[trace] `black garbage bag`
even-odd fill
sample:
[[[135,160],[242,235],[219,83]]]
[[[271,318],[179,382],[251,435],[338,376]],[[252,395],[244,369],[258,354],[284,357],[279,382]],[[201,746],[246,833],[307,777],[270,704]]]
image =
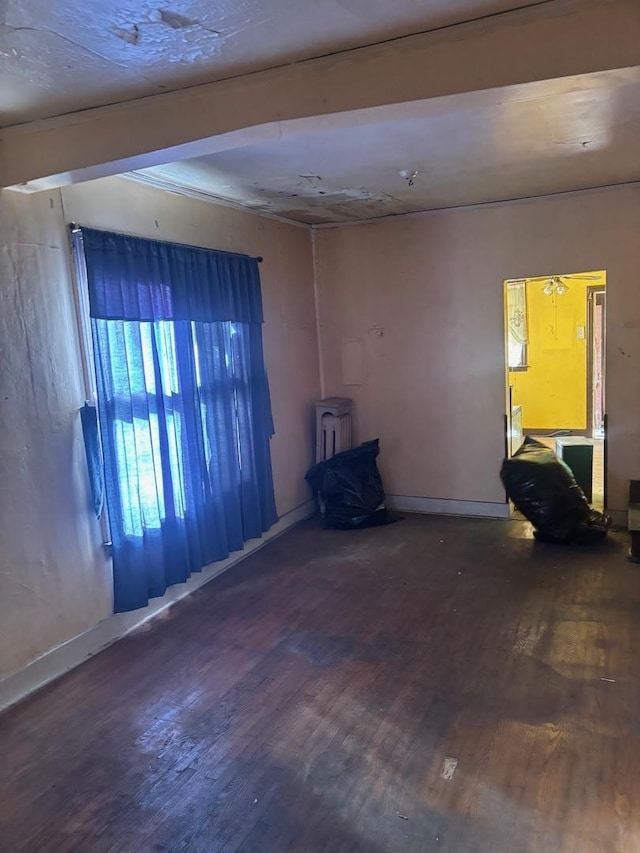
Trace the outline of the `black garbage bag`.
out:
[[[510,459],[505,459],[501,467],[500,476],[508,496],[520,512],[534,525],[540,539],[557,542],[568,542],[574,540],[587,541],[600,538],[606,534],[611,525],[611,517],[592,509],[568,466],[545,445],[527,435],[523,444]]]
[[[363,443],[358,447],[335,455],[331,459],[318,463],[307,472],[306,477],[319,501],[321,514],[326,527],[337,529],[352,529],[386,524],[397,520],[397,516],[389,512],[385,503],[385,495],[381,477],[376,464],[376,458],[379,453],[379,438]]]
[[[591,509],[587,519],[580,522],[574,533],[574,539],[581,541],[587,542],[600,539],[606,535],[612,524],[611,516],[606,513]]]

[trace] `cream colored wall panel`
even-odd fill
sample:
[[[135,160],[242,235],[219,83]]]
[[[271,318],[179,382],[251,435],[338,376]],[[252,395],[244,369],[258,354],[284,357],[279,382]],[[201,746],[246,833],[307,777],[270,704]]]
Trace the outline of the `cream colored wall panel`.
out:
[[[394,218],[375,223],[327,229],[316,233],[316,267],[324,394],[353,397],[356,440],[381,437],[380,463],[388,493],[445,500],[493,502],[505,499],[498,475],[503,452],[504,379],[503,280],[597,268],[607,270],[607,411],[609,418],[609,507],[624,510],[629,477],[640,477],[640,303],[637,283],[640,266],[640,188],[636,186],[469,209]],[[342,375],[342,341],[361,338],[366,343],[363,385],[344,387]]]
[[[0,254],[0,394],[0,674],[11,672],[50,648],[87,629],[111,613],[111,573],[102,551],[99,526],[92,514],[79,416],[84,397],[67,248],[58,192],[34,198],[4,192],[0,198],[0,233],[3,239]]]

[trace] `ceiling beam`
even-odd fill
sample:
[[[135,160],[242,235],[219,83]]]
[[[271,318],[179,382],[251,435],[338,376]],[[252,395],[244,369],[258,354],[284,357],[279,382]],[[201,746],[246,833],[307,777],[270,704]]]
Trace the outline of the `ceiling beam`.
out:
[[[0,186],[39,190],[197,156],[246,143],[246,134],[255,139],[270,126],[269,134],[276,132],[278,122],[332,114],[556,78],[640,66],[640,4],[635,0],[558,0],[553,4],[523,9],[430,33],[420,34],[190,88],[0,130]]]

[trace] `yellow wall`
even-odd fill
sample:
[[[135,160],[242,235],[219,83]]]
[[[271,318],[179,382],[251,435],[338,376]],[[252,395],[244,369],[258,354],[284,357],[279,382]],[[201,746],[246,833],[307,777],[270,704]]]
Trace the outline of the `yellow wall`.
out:
[[[510,371],[509,380],[513,390],[513,405],[522,405],[522,420],[525,430],[588,429],[587,368],[588,347],[587,334],[587,289],[589,285],[605,286],[605,272],[584,274],[600,276],[597,280],[565,279],[568,289],[564,294],[548,296],[542,292],[546,281],[527,281],[526,292],[529,342],[527,355],[528,371]],[[585,332],[581,339],[578,334],[580,326]]]

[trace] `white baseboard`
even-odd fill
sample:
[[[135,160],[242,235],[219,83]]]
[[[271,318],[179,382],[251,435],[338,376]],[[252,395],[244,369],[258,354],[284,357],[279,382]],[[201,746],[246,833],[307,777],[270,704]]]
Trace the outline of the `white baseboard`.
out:
[[[446,499],[415,496],[393,495],[387,495],[386,499],[389,507],[401,511],[431,514],[471,516],[493,518],[510,518],[510,506],[505,502],[486,502]]]
[[[458,515],[474,517],[499,518],[511,518],[510,504],[499,502],[484,502],[431,498],[415,496],[386,495],[387,505],[392,509],[400,511],[430,514],[449,515]],[[626,510],[607,509],[607,513],[611,516],[614,529],[628,529],[628,514]]]
[[[163,597],[155,599],[145,608],[127,613],[114,614],[87,631],[74,637],[46,653],[23,668],[0,681],[0,711],[11,706],[109,646],[142,624],[242,560],[317,511],[315,501],[309,500],[283,515],[274,526],[259,539],[249,540],[241,552],[237,552],[225,560],[213,564],[199,573],[193,574],[186,583],[171,587]]]

